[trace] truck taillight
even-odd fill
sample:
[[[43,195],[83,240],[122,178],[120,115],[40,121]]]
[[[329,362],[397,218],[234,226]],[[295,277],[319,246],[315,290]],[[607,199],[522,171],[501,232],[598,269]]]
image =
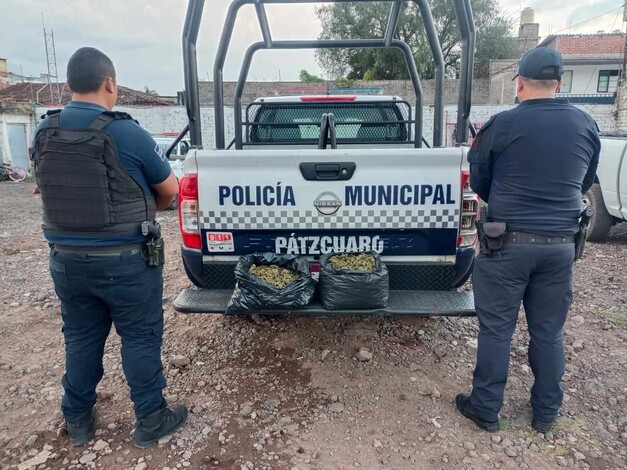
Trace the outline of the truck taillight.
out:
[[[470,174],[469,171],[462,171],[461,174],[461,183],[462,191],[464,194],[468,193],[472,193],[469,182],[470,178]]]
[[[470,175],[468,171],[462,171],[461,174],[462,201],[461,208],[462,213],[459,233],[458,238],[458,247],[470,247],[476,245],[477,241],[477,232],[475,224],[479,213],[479,197],[471,190],[469,183]]]
[[[179,182],[179,194],[178,201],[180,230],[184,247],[188,248],[201,249],[201,239],[198,221],[198,195],[197,174],[188,174],[183,176]]]

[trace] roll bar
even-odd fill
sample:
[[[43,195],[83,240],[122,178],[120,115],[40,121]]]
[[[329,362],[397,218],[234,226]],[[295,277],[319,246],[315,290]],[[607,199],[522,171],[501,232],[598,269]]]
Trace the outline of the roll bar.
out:
[[[405,42],[395,39],[402,2],[413,1],[418,7],[422,17],[428,41],[435,64],[435,81],[433,147],[441,147],[443,142],[444,120],[444,60],[428,0],[233,0],[228,10],[214,65],[214,92],[216,149],[225,149],[224,93],[223,70],[238,13],[241,7],[248,4],[254,4],[263,40],[250,46],[246,53],[237,84],[234,100],[235,112],[235,148],[242,148],[241,99],[253,56],[258,50],[282,49],[393,48],[400,49],[404,56],[416,98],[415,135],[414,145],[419,148],[424,140],[422,132],[422,89],[411,49]],[[324,40],[300,41],[273,41],[265,10],[265,4],[341,3],[351,1],[363,2],[386,1],[392,4],[384,39]],[[193,147],[202,148],[197,66],[196,45],[205,0],[189,0],[183,35],[183,52],[185,79],[185,103],[189,122],[190,142]],[[466,143],[471,103],[472,77],[474,62],[475,29],[469,0],[453,0],[462,40],[462,57],[458,106],[458,143]]]

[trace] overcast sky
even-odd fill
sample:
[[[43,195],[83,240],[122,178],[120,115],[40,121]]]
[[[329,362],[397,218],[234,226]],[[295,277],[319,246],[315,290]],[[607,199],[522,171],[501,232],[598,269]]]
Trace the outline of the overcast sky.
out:
[[[64,81],[66,61],[76,48],[87,45],[99,48],[111,57],[116,67],[120,84],[138,89],[148,86],[161,94],[172,94],[183,88],[182,54],[181,37],[187,0],[0,0],[0,57],[8,59],[9,71],[37,76],[47,70],[41,16],[43,11],[47,29],[54,30],[59,78]],[[511,1],[501,0],[507,15],[514,19],[517,27],[521,8],[528,6],[534,7],[543,37],[552,32],[568,32],[579,33],[593,33],[599,30],[609,31],[623,28],[621,0],[578,0],[574,2],[559,0],[528,0],[513,8]],[[312,51],[262,51],[255,56],[250,75],[251,80],[295,80],[303,67],[313,73],[320,73]],[[268,5],[267,10],[271,29],[276,39],[312,39],[318,35],[320,28],[312,5]],[[198,42],[199,75],[202,80],[211,79],[214,58],[229,0],[206,0],[204,17]],[[236,80],[244,52],[250,43],[262,39],[253,6],[245,6],[240,12],[225,70],[225,80]],[[577,26],[581,22],[613,9],[615,10]]]

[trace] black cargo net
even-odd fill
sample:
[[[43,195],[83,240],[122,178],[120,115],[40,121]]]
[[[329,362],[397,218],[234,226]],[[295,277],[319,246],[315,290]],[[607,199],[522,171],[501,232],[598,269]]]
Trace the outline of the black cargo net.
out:
[[[248,106],[245,125],[246,143],[251,144],[310,144],[317,143],[320,135],[320,127],[323,114],[334,114],[337,142],[358,144],[367,143],[391,143],[406,142],[410,141],[411,107],[407,102],[397,100],[392,101],[316,102],[292,102],[254,103]]]

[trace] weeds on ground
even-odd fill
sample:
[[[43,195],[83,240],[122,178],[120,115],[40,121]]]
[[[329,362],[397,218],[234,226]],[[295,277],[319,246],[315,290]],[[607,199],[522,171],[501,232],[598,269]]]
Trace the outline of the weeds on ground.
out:
[[[568,454],[569,448],[568,450],[568,446],[564,445],[557,445],[555,449],[556,455],[560,456],[564,456]]]
[[[514,431],[515,429],[512,423],[506,420],[501,420],[500,423],[500,429],[503,431]]]
[[[618,311],[609,309],[593,308],[589,313],[593,315],[605,318],[613,321],[616,325],[621,326],[627,326],[627,311]]]

